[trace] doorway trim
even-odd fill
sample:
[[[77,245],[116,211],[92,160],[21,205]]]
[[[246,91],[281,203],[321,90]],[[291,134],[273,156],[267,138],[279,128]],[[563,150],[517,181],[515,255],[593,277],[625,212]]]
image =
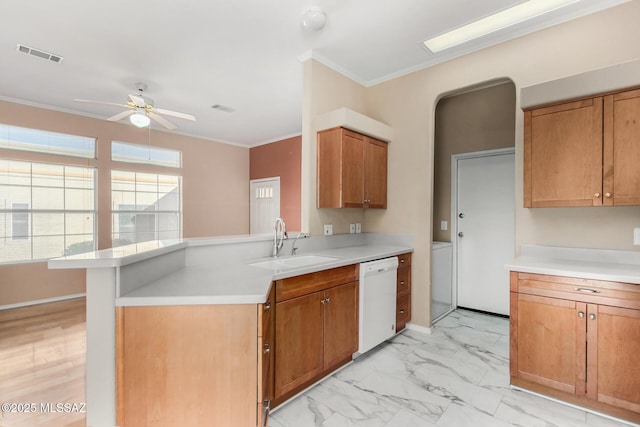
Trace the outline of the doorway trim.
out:
[[[488,157],[511,154],[515,154],[515,147],[503,148],[456,154],[451,156],[451,215],[450,219],[451,229],[452,255],[452,305],[455,310],[458,306],[458,282],[457,278],[458,266],[458,241],[457,237],[458,231],[456,216],[458,211],[458,161],[466,159]]]

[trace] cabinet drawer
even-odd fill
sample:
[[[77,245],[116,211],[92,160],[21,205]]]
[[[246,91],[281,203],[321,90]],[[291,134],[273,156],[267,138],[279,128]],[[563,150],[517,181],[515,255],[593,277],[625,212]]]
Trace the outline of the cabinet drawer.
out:
[[[405,267],[411,265],[411,253],[407,253],[399,255],[398,256],[399,268]]]
[[[608,281],[559,276],[544,275],[529,273],[522,273],[512,272],[511,291],[527,294],[567,299],[583,302],[601,304],[629,308],[640,309],[640,285]]]
[[[402,296],[407,294],[411,292],[411,267],[405,267],[397,269],[397,295]]]
[[[311,273],[293,277],[276,281],[276,301],[279,302],[314,292],[320,291],[342,284],[358,280],[359,270],[357,264]]]
[[[396,332],[402,330],[411,317],[411,305],[410,294],[408,294],[398,298],[397,302],[396,315]]]

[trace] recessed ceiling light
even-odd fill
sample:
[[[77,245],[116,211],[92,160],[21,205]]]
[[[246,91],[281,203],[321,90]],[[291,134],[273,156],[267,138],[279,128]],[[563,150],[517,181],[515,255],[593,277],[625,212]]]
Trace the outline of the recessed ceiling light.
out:
[[[455,46],[530,19],[544,14],[576,2],[580,0],[530,0],[460,27],[424,41],[423,44],[431,51],[435,53]]]

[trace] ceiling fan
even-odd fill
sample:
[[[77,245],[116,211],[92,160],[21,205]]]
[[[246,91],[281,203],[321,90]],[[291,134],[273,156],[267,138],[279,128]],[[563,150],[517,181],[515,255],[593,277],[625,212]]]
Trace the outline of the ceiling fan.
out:
[[[149,126],[151,119],[168,129],[172,130],[178,127],[160,115],[165,115],[193,121],[196,120],[194,116],[187,114],[164,109],[156,108],[153,100],[143,95],[147,87],[144,83],[137,83],[136,87],[138,91],[138,95],[128,94],[129,99],[125,104],[79,99],[73,101],[116,106],[128,109],[111,117],[106,120],[116,122],[128,116],[131,123],[140,128]]]

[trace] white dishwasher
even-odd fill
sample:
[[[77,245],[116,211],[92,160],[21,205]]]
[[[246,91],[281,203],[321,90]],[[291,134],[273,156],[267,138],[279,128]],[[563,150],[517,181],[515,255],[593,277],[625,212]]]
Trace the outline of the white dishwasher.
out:
[[[396,315],[396,289],[398,261],[397,256],[360,264],[359,289],[359,346],[358,353],[362,354],[395,335],[396,327],[395,323]]]

